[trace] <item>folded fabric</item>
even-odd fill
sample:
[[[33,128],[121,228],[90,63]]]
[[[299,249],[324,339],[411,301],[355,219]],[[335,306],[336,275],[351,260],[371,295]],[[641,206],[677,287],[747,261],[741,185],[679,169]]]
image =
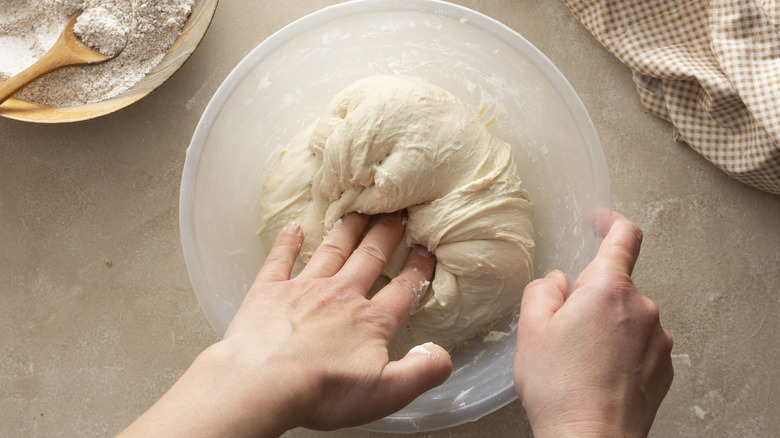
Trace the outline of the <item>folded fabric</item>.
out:
[[[563,0],[571,11],[611,53],[633,70],[641,101],[650,112],[669,121],[674,125],[676,138],[685,142],[707,159],[737,180],[770,193],[780,194],[780,4],[775,0],[601,0]]]

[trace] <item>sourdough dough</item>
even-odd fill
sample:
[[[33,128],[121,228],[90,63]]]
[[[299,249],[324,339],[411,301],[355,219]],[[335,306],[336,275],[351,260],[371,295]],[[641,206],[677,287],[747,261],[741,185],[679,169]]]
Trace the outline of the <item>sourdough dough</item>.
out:
[[[432,341],[449,350],[481,332],[518,306],[523,289],[532,277],[533,240],[532,205],[520,184],[510,145],[492,136],[482,121],[457,98],[445,90],[413,77],[383,75],[362,79],[335,95],[322,116],[284,147],[267,174],[262,189],[260,234],[265,250],[270,249],[280,229],[291,220],[301,224],[305,238],[296,270],[300,270],[339,218],[350,212],[373,214],[408,209],[408,222],[401,242],[377,286],[398,274],[410,249],[417,243],[427,247],[438,258],[433,281],[408,321],[391,343],[391,354],[398,358],[413,346]]]

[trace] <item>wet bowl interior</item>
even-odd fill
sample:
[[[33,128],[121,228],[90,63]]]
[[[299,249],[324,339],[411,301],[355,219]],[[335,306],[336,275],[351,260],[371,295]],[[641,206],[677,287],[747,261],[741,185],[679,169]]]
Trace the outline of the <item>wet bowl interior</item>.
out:
[[[599,241],[583,223],[584,214],[596,207],[610,209],[609,177],[598,137],[587,113],[575,92],[554,65],[520,35],[494,20],[468,9],[439,1],[369,0],[339,4],[319,11],[285,27],[255,48],[229,75],[206,108],[188,150],[181,186],[180,209],[181,236],[188,272],[203,311],[218,335],[222,336],[265,257],[257,233],[259,217],[258,202],[263,175],[275,158],[276,151],[316,118],[338,91],[362,77],[383,73],[418,76],[455,94],[476,112],[484,105],[498,116],[490,131],[513,146],[520,174],[535,205],[536,250],[535,271],[541,275],[557,267],[574,279],[596,253]],[[516,399],[511,372],[515,346],[516,314],[499,322],[490,341],[481,335],[452,353],[454,373],[443,385],[428,392],[397,413],[361,428],[370,431],[411,432],[440,429],[476,420]]]
[[[158,64],[138,83],[114,97],[93,103],[60,107],[25,101],[11,98],[0,105],[0,117],[29,122],[44,123],[65,123],[93,119],[120,110],[145,97],[162,84],[176,72],[196,49],[206,32],[214,15],[218,0],[194,0],[192,11],[179,36]]]

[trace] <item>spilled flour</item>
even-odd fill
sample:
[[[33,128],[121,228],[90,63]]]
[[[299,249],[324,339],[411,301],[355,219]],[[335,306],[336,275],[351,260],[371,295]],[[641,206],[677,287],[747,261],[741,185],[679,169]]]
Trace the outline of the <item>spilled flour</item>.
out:
[[[51,47],[69,19],[79,11],[83,11],[73,30],[85,43],[107,55],[121,51],[117,57],[103,64],[66,68],[39,79],[17,94],[15,98],[57,106],[65,106],[96,102],[115,96],[136,84],[159,63],[170,46],[174,43],[192,10],[193,0],[1,0],[0,5],[0,81],[18,73],[36,61]]]

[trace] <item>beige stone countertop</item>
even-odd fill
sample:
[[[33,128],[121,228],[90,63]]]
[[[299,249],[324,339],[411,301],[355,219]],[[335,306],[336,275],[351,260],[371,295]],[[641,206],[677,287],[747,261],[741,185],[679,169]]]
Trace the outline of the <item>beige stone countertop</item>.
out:
[[[254,47],[285,24],[334,2],[322,0],[267,1],[229,0],[220,2],[213,22],[200,47],[180,71],[147,98],[119,112],[87,122],[46,126],[0,119],[0,368],[0,437],[99,437],[114,435],[150,406],[180,375],[198,352],[217,340],[195,298],[184,264],[178,229],[178,193],[185,152],[202,111],[225,76]],[[684,144],[674,141],[672,126],[643,110],[629,71],[597,43],[561,2],[534,0],[463,0],[455,2],[497,18],[527,38],[557,65],[583,100],[600,135],[610,171],[614,208],[641,225],[646,235],[634,278],[641,290],[659,305],[663,326],[674,335],[675,381],[657,416],[651,435],[657,437],[774,437],[780,426],[780,199],[730,179]],[[516,401],[481,420],[447,430],[421,434],[427,437],[531,437],[521,404]],[[350,429],[328,433],[295,429],[284,436],[384,437]]]

